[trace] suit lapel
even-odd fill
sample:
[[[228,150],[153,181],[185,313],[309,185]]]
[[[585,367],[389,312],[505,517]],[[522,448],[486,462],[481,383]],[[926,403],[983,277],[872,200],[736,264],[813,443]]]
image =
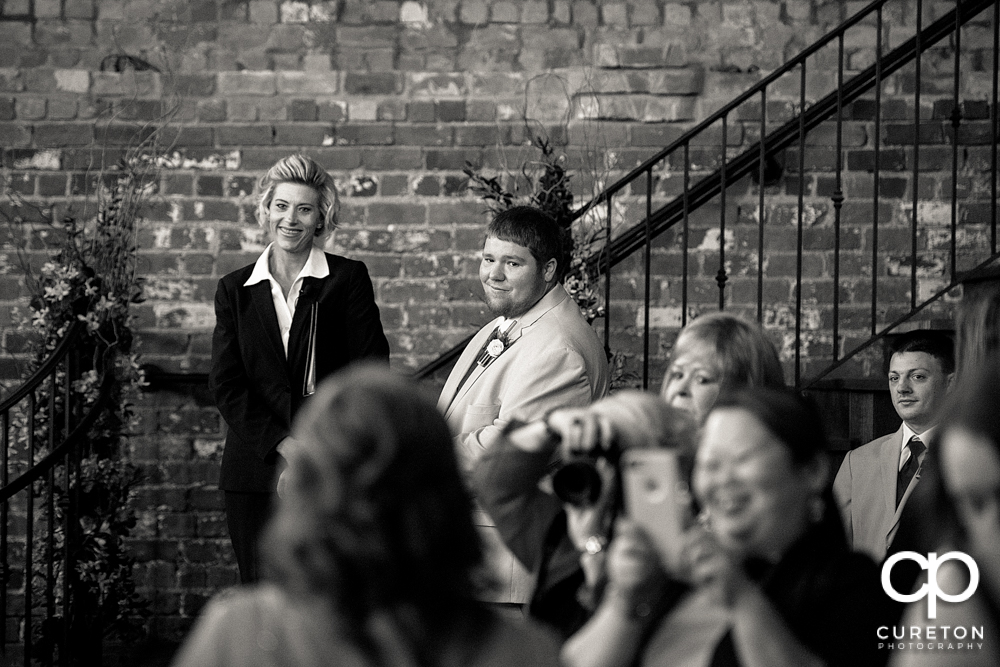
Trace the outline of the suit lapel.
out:
[[[474,363],[479,351],[500,320],[496,318],[483,328],[468,345],[442,391],[438,406],[445,414],[446,418],[451,416],[455,406],[468,392],[480,377],[491,368],[496,366],[497,361],[492,362],[488,368],[478,367],[473,370],[466,381],[459,386],[470,366]],[[545,314],[569,298],[561,284],[556,286],[542,297],[535,305],[518,318],[507,334],[508,347],[514,344],[520,337],[524,330],[529,328]]]
[[[304,368],[303,364],[307,351],[305,347],[308,337],[307,333],[304,329],[308,327],[312,304],[319,301],[326,279],[307,277],[303,278],[303,282],[290,329],[288,359],[290,368]]]
[[[459,387],[457,392],[449,405],[445,414],[446,419],[450,418],[455,408],[479,378],[488,369],[477,364],[472,371],[467,380]]]
[[[271,293],[270,282],[262,281],[248,287],[253,303],[266,337],[270,343],[272,350],[283,363],[285,363],[285,354],[281,340],[280,331]]]
[[[465,394],[473,383],[475,378],[482,374],[483,368],[475,368],[466,383],[460,387],[459,385],[471,366],[475,363],[476,356],[486,340],[498,323],[499,317],[490,322],[477,333],[466,347],[449,376],[442,390],[438,403],[438,409],[447,416],[451,414],[454,405],[460,397],[456,394],[461,390],[461,395]]]

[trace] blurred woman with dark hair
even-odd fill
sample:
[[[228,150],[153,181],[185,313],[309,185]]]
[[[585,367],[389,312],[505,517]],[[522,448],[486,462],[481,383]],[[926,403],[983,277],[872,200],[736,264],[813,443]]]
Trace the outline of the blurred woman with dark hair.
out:
[[[288,457],[286,488],[265,536],[265,556],[273,582],[220,597],[209,605],[179,656],[176,665],[293,666],[338,664],[353,665],[556,665],[555,644],[544,634],[494,615],[473,600],[473,571],[482,559],[481,543],[471,521],[472,503],[459,474],[449,430],[433,401],[408,381],[374,367],[360,367],[345,371],[324,382],[296,422]]]
[[[668,573],[650,538],[634,521],[619,519],[607,559],[608,590],[590,622],[564,645],[563,658],[571,667],[602,667],[634,665],[756,665],[800,667],[810,665],[870,665],[883,663],[887,655],[877,652],[876,629],[892,616],[873,561],[849,550],[828,483],[826,440],[816,407],[793,391],[757,388],[720,396],[708,415],[695,458],[693,488],[702,509],[700,523],[684,533],[683,563]],[[662,605],[665,584],[688,584],[692,590],[672,607]]]

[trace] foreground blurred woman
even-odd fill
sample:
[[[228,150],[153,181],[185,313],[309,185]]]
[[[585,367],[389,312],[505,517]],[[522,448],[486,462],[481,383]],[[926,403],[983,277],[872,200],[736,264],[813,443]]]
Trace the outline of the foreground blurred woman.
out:
[[[288,450],[287,486],[265,536],[265,555],[274,582],[222,596],[208,606],[177,659],[176,665],[302,666],[323,665],[556,665],[556,646],[540,632],[497,617],[472,601],[472,571],[482,559],[481,546],[471,521],[472,503],[459,475],[449,429],[433,403],[408,381],[376,368],[362,367],[345,371],[324,382],[296,422],[292,446]]]
[[[684,558],[676,570],[664,572],[661,559],[647,534],[634,522],[619,520],[607,562],[608,590],[594,618],[564,647],[564,660],[573,667],[609,667],[613,665],[765,665],[769,667],[821,665],[870,665],[884,662],[886,654],[877,652],[876,630],[892,617],[873,561],[849,550],[829,488],[824,432],[814,407],[790,390],[754,389],[719,397],[707,418],[695,460],[692,485],[702,508],[701,523],[684,533]],[[665,580],[687,583],[693,590],[670,609],[661,604]]]

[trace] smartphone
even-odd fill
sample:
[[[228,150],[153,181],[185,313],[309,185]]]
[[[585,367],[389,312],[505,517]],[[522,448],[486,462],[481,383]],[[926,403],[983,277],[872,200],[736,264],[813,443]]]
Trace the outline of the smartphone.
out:
[[[621,459],[624,502],[626,515],[644,529],[651,539],[667,571],[676,572],[681,565],[682,534],[692,521],[691,498],[688,485],[683,479],[677,453],[667,449],[631,449],[624,452]]]

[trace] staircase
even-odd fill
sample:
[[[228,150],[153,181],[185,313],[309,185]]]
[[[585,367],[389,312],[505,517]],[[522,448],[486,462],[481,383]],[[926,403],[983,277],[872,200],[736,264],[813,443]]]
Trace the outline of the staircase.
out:
[[[724,308],[758,320],[772,335],[786,365],[786,376],[798,387],[815,391],[846,390],[866,405],[863,431],[885,428],[881,341],[893,332],[916,327],[949,327],[955,288],[967,272],[997,259],[998,24],[1000,1],[969,0],[936,17],[918,0],[909,35],[889,34],[883,17],[900,7],[886,0],[876,0],[751,88],[676,139],[576,211],[581,224],[602,225],[610,241],[589,263],[602,276],[607,316],[600,322],[607,350],[621,354],[639,386],[656,388],[678,329],[701,312]],[[448,369],[465,343],[417,371],[422,378]],[[864,432],[840,439],[844,448],[864,437]]]
[[[81,637],[77,628],[87,626],[76,617],[82,612],[75,596],[76,559],[80,550],[79,521],[73,508],[79,503],[81,460],[86,454],[90,429],[106,409],[113,373],[110,368],[100,369],[98,399],[85,406],[72,387],[83,375],[90,360],[81,358],[81,342],[86,336],[86,324],[79,322],[72,326],[43,364],[0,405],[0,579],[0,609],[6,610],[6,622],[0,625],[0,644],[4,664],[76,664],[76,657],[100,655],[101,637]]]

